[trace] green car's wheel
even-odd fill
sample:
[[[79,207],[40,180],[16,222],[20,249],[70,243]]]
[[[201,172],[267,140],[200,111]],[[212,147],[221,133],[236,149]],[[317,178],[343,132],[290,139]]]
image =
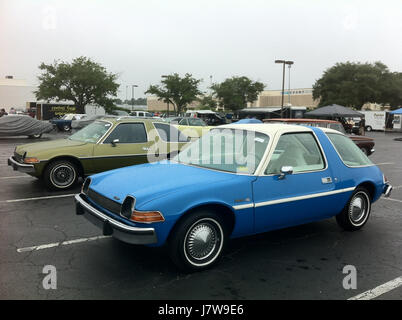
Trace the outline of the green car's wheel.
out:
[[[41,138],[42,134],[33,134],[35,135],[30,135],[27,137],[37,139]]]
[[[78,171],[76,165],[70,161],[66,160],[56,160],[58,161],[51,162],[46,168],[44,172],[44,179],[46,186],[50,189],[57,190],[66,189],[72,186],[77,182],[78,178]]]
[[[169,250],[169,254],[173,262],[181,269],[188,272],[203,270],[208,268],[215,264],[219,259],[223,250],[227,235],[227,229],[222,218],[217,213],[201,210],[191,214],[179,223],[173,230],[168,243]]]

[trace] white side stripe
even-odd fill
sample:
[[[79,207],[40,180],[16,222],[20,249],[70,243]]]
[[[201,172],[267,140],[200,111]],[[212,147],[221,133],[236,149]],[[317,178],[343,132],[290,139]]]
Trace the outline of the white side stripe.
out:
[[[274,200],[262,202],[233,206],[234,210],[239,210],[247,208],[265,206],[289,202],[304,200],[319,197],[327,196],[346,192],[352,191],[356,188],[354,187],[349,187],[351,188],[346,188],[332,191],[317,193],[301,196],[285,198]]]
[[[375,288],[362,293],[358,295],[348,299],[349,300],[370,300],[390,291],[399,287],[402,286],[402,277],[399,277],[379,286]]]

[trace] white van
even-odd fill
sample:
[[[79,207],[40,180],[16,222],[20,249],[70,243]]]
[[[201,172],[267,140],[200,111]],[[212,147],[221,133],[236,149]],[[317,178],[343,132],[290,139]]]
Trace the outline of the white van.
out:
[[[379,130],[383,131],[385,130],[386,112],[384,111],[359,111],[365,115],[365,131]]]
[[[151,118],[154,116],[150,113],[145,111],[132,111],[131,113],[130,111],[130,116],[137,117],[142,117]]]

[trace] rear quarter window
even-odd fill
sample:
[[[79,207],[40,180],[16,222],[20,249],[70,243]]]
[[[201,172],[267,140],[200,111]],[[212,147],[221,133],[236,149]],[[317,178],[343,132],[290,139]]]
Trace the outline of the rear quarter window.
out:
[[[331,133],[327,133],[328,137],[344,163],[348,166],[353,167],[373,165],[373,164],[363,152],[356,145],[351,139],[341,134]]]

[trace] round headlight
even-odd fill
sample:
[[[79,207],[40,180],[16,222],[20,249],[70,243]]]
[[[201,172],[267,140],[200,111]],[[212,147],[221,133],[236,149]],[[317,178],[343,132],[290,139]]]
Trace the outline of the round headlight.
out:
[[[87,194],[88,192],[89,187],[91,183],[91,178],[87,177],[89,178],[86,178],[82,186],[81,191],[82,193]]]
[[[134,209],[135,199],[131,196],[127,196],[123,202],[122,206],[121,207],[120,215],[124,217],[125,218],[130,219]]]

